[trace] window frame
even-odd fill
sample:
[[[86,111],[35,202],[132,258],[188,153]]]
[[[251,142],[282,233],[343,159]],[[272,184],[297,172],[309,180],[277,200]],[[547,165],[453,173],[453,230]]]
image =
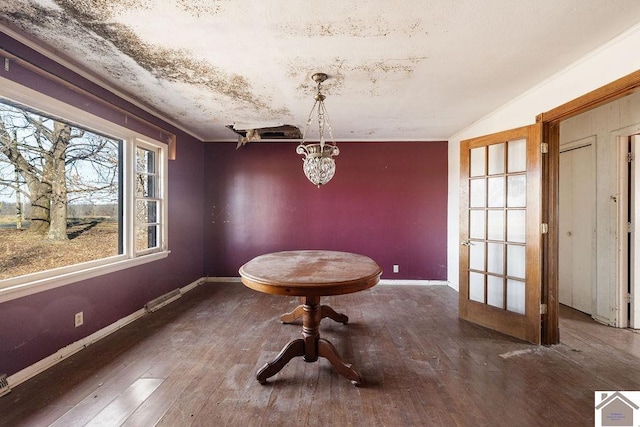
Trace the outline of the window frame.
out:
[[[118,139],[123,141],[122,178],[122,225],[123,253],[117,255],[0,280],[0,303],[73,283],[98,277],[125,269],[166,258],[169,254],[168,235],[168,162],[169,146],[164,143],[46,95],[0,76],[0,97],[29,107],[49,115],[62,118],[86,129]],[[157,154],[156,159],[158,176],[157,185],[157,199],[160,203],[158,210],[158,247],[135,253],[135,188],[135,151],[137,146],[154,150]],[[128,121],[125,115],[123,122]],[[73,116],[73,120],[66,119]]]
[[[167,168],[168,155],[166,147],[164,150],[156,144],[149,142],[150,138],[136,138],[133,144],[125,144],[127,152],[130,149],[129,155],[131,159],[131,171],[132,176],[129,181],[131,194],[130,197],[125,196],[126,201],[131,201],[132,208],[130,226],[131,238],[127,238],[127,234],[125,232],[125,247],[130,244],[129,253],[133,254],[134,257],[138,257],[167,249],[166,237],[167,233],[167,216],[166,189],[168,188],[167,175]],[[138,200],[151,200],[158,203],[157,213],[158,217],[154,224],[157,224],[158,231],[157,235],[158,243],[155,247],[142,250],[137,250],[135,246],[135,238],[136,226],[138,225],[135,214],[135,207]],[[156,156],[154,164],[156,172],[153,174],[156,176],[155,185],[155,197],[142,198],[135,195],[135,182],[138,172],[135,162],[135,152],[137,148],[142,148],[154,152]]]

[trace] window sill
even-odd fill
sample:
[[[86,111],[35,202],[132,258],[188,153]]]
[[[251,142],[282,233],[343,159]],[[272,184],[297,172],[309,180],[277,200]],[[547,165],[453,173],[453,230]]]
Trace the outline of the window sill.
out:
[[[129,268],[166,258],[171,252],[167,250],[146,255],[130,259],[119,260],[109,263],[76,270],[50,277],[43,278],[23,283],[9,285],[0,289],[0,303],[23,297],[70,284],[81,281],[86,280]]]

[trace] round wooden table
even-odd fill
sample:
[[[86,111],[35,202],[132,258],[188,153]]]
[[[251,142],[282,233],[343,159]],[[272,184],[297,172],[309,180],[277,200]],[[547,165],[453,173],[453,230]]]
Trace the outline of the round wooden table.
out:
[[[258,371],[257,379],[263,385],[268,378],[279,372],[293,357],[302,356],[306,362],[316,362],[320,356],[326,358],[339,373],[347,378],[355,385],[359,385],[361,381],[359,373],[341,359],[333,345],[325,339],[320,338],[319,329],[320,320],[326,316],[345,325],[348,321],[347,315],[337,313],[327,305],[320,305],[320,297],[325,296],[338,295],[356,292],[372,287],[378,283],[382,270],[373,260],[365,256],[351,253],[330,251],[304,250],[272,253],[256,257],[242,266],[239,271],[243,284],[254,290],[270,294],[296,296],[302,297],[303,303],[290,313],[281,316],[281,322],[289,323],[302,316],[302,338],[290,341],[277,356]]]

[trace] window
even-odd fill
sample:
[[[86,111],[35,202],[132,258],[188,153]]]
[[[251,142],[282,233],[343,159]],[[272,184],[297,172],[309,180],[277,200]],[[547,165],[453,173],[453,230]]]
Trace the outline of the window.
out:
[[[135,195],[135,253],[142,254],[158,249],[161,241],[161,224],[162,200],[158,186],[160,180],[158,174],[158,166],[159,150],[152,146],[140,144],[136,146],[135,155],[136,176]]]
[[[0,80],[0,301],[81,280],[167,256],[167,210],[166,197],[167,145],[0,78]]]

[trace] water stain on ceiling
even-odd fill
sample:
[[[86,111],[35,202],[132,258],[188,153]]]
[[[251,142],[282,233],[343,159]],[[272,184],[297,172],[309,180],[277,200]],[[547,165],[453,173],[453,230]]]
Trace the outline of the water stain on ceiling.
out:
[[[110,20],[121,7],[136,7],[143,10],[148,10],[150,1],[126,1],[120,2],[102,1],[84,2],[59,0],[55,2],[63,9],[61,15],[70,17],[85,29],[87,33],[92,33],[112,44],[122,54],[131,59],[157,79],[163,81],[181,83],[207,91],[213,92],[251,106],[267,117],[279,117],[287,114],[286,109],[276,110],[272,109],[266,100],[253,94],[249,82],[240,74],[228,73],[203,60],[195,59],[191,53],[184,49],[173,49],[145,42],[130,28]],[[189,6],[185,0],[179,3],[189,12],[198,11],[197,17],[203,10],[193,5]]]
[[[331,76],[322,87],[336,140],[443,140],[640,22],[640,3],[635,0],[579,0],[516,2],[510,0],[464,1],[436,0],[428,2],[421,0],[364,2],[275,0],[267,2],[252,0],[6,0],[0,3],[0,29],[75,67],[93,79],[205,141],[237,141],[238,135],[233,129],[267,129],[287,125],[296,130],[304,127],[316,87],[310,76],[319,71]]]

